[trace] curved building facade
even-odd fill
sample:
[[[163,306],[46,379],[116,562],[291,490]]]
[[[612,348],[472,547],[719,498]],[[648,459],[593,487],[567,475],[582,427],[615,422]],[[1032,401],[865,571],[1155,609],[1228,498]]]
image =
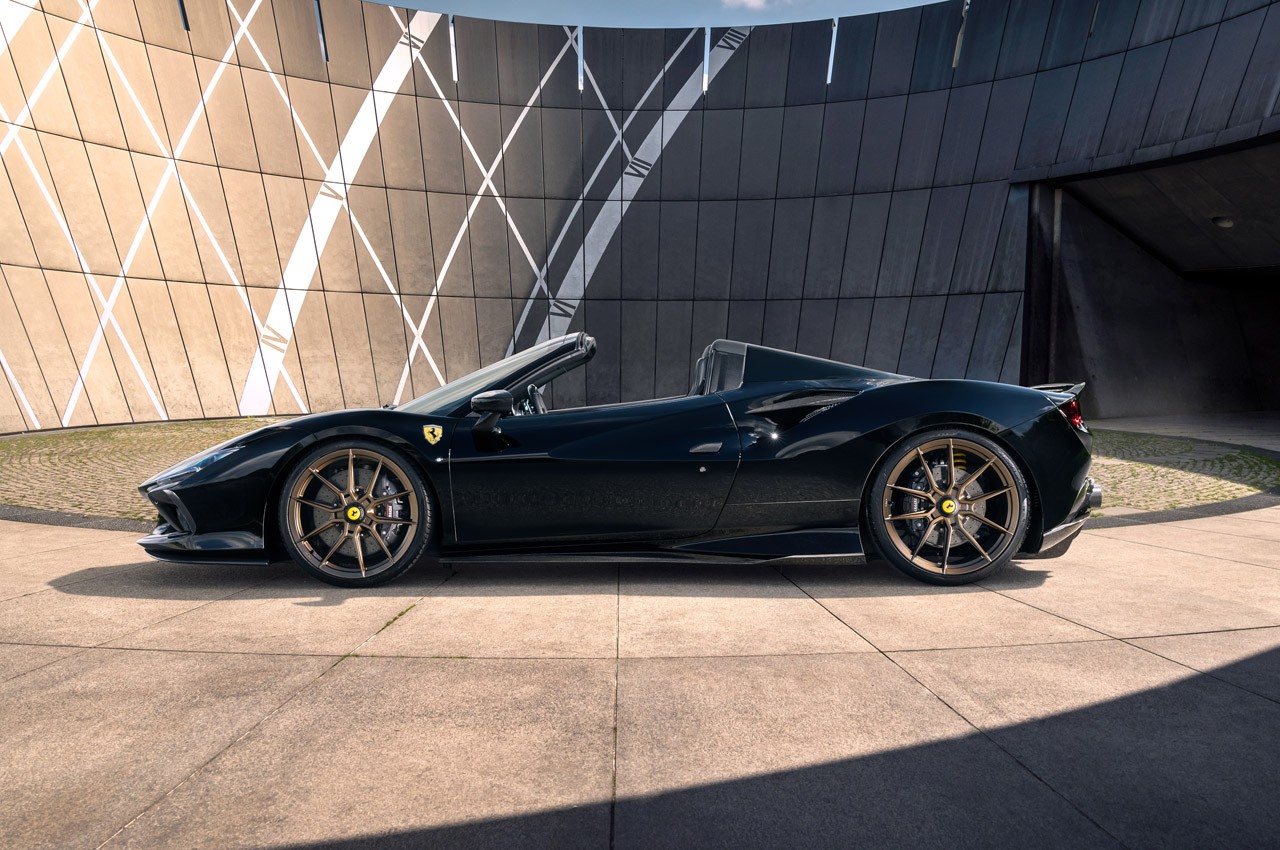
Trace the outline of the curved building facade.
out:
[[[597,337],[600,352],[585,370],[553,388],[558,407],[684,393],[693,359],[710,340],[726,336],[921,376],[1005,380],[1091,379],[1097,412],[1132,413],[1136,390],[1144,410],[1188,408],[1188,388],[1202,387],[1201,407],[1278,405],[1269,335],[1257,303],[1277,305],[1265,271],[1280,266],[1280,242],[1263,189],[1280,184],[1268,136],[1280,130],[1280,7],[1255,0],[957,0],[875,15],[757,28],[612,30],[469,20],[351,0],[0,0],[0,273],[0,432],[161,419],[290,413],[402,401],[546,336],[583,328]],[[1215,161],[1228,175],[1252,174],[1208,201],[1194,193]],[[1204,238],[1201,261],[1176,251]]]

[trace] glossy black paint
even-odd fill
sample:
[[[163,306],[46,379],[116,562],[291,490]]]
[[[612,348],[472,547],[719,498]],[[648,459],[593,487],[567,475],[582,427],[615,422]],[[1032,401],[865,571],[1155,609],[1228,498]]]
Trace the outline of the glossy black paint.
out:
[[[722,339],[707,348],[690,394],[671,398],[508,416],[502,390],[511,394],[517,411],[534,408],[529,389],[583,363],[595,352],[594,339],[577,333],[544,345],[545,351],[482,380],[470,397],[485,394],[478,411],[441,388],[446,404],[429,395],[396,409],[352,410],[306,416],[244,435],[238,451],[176,482],[147,481],[140,489],[161,511],[163,523],[140,544],[155,557],[176,560],[269,560],[282,556],[273,522],[280,483],[298,456],[317,442],[353,437],[385,441],[414,459],[433,491],[439,548],[445,558],[506,554],[637,553],[757,558],[860,553],[859,518],[865,487],[879,461],[898,441],[923,430],[946,426],[971,427],[1002,443],[1021,464],[1032,489],[1032,523],[1023,550],[1036,553],[1047,537],[1054,543],[1088,512],[1089,433],[1073,427],[1056,407],[1068,395],[1002,384],[959,380],[921,380]],[[439,440],[431,445],[423,432],[428,424],[442,429]]]

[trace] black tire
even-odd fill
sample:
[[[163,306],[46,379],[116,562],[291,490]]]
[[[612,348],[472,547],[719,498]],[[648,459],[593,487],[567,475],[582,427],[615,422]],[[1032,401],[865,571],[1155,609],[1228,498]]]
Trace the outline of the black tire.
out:
[[[370,587],[383,584],[402,575],[427,555],[434,543],[436,510],[430,487],[408,456],[384,443],[353,439],[323,443],[300,457],[286,475],[277,506],[277,521],[284,547],[292,559],[315,578],[340,587]]]
[[[1002,569],[1021,548],[1029,526],[1030,512],[1027,481],[1017,462],[1003,447],[981,433],[962,427],[921,432],[902,441],[885,456],[873,475],[865,497],[864,531],[875,551],[904,574],[931,584],[956,585],[982,581]]]

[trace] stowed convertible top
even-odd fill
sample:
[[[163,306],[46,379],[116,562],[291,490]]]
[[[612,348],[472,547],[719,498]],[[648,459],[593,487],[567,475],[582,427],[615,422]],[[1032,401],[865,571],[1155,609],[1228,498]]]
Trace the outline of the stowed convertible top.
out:
[[[795,380],[816,380],[846,378],[884,378],[901,379],[902,376],[817,357],[730,340],[719,339],[707,346],[697,363],[694,382],[688,394],[697,395],[733,390],[747,384]]]

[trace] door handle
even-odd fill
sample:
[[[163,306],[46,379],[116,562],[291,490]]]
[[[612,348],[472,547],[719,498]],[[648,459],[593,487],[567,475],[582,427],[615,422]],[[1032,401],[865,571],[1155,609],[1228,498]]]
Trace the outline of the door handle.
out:
[[[722,449],[723,442],[709,442],[696,445],[690,449],[689,453],[693,454],[710,453],[717,453]]]

